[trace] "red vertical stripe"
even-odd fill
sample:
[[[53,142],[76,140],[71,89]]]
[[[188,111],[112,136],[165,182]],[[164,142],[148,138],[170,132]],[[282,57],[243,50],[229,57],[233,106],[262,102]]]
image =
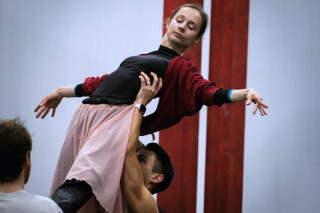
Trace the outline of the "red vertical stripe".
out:
[[[205,189],[205,212],[229,213],[242,212],[243,160],[244,129],[245,117],[245,103],[238,103],[236,104],[226,104],[221,107],[208,107],[207,138],[206,172]],[[247,42],[248,34],[248,24],[249,0],[232,0],[228,1],[222,0],[212,0],[211,19],[211,35],[210,50],[209,79],[215,81],[219,87],[226,88],[246,88],[246,83]]]
[[[198,114],[191,117],[186,117],[177,125],[166,130],[160,131],[159,142],[168,152],[173,162],[175,173],[175,177],[170,187],[165,191],[158,194],[158,204],[164,209],[166,213],[178,213],[176,212],[193,213],[196,211],[196,197],[197,171],[198,149],[198,138],[199,116]],[[185,0],[178,0],[172,1],[168,0],[164,0],[164,23],[165,25],[167,20],[175,9],[184,4],[189,3],[194,3],[202,5],[202,0],[187,1]],[[200,70],[201,60],[201,41],[198,44],[191,47],[185,55],[185,56],[193,61]],[[164,34],[166,30],[164,26]]]

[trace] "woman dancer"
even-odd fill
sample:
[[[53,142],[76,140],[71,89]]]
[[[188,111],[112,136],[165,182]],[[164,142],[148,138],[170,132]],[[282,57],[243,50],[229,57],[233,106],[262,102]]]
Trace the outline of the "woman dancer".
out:
[[[205,30],[207,23],[207,16],[199,6],[188,4],[180,7],[172,14],[167,24],[167,31],[163,38],[159,49],[148,54],[130,57],[124,60],[116,71],[109,75],[93,78],[87,78],[84,83],[73,87],[64,87],[56,89],[43,99],[36,108],[36,112],[40,109],[36,116],[44,118],[52,108],[52,116],[54,116],[56,108],[63,97],[89,96],[80,107],[71,121],[59,159],[52,187],[52,193],[66,180],[76,180],[85,182],[71,181],[72,189],[81,189],[81,184],[89,186],[100,203],[107,211],[112,212],[116,211],[115,206],[120,201],[121,195],[118,184],[115,180],[120,180],[123,158],[127,141],[135,98],[140,88],[140,83],[137,77],[142,71],[148,74],[152,71],[164,80],[163,87],[158,95],[160,99],[156,111],[142,120],[141,135],[152,133],[176,124],[185,116],[192,115],[199,111],[203,105],[219,105],[247,100],[248,105],[254,102],[254,115],[258,109],[262,116],[267,114],[264,108],[268,108],[254,89],[229,90],[216,87],[215,83],[205,80],[191,61],[182,56],[189,47],[200,40]],[[144,107],[139,105],[143,113]]]

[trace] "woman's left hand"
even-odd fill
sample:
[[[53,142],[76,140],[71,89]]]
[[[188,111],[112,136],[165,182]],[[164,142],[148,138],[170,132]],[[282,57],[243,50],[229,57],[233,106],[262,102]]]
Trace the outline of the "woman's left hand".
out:
[[[262,116],[267,115],[265,108],[268,108],[268,106],[264,103],[262,99],[258,93],[258,92],[253,89],[249,88],[251,89],[248,89],[247,97],[247,105],[249,105],[253,102],[255,104],[253,112],[253,114],[257,114],[256,113],[259,108],[260,113]]]

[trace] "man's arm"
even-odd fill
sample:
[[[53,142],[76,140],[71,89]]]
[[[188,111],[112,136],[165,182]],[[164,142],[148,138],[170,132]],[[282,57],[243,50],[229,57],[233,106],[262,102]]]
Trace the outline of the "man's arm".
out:
[[[154,212],[158,212],[157,204],[155,200],[151,194],[144,185],[144,181],[143,176],[140,165],[136,155],[136,150],[139,136],[140,132],[140,128],[142,120],[142,115],[138,108],[135,108],[129,138],[124,164],[121,180],[121,184],[122,190],[125,196],[130,209],[134,212],[142,213],[143,212],[150,213]],[[156,95],[162,86],[162,79],[158,80],[157,76],[152,73],[154,80],[152,86],[147,86],[145,82],[150,82],[150,79],[143,73],[144,78],[140,77],[141,83],[141,88],[138,95],[137,94],[136,102],[145,105]]]

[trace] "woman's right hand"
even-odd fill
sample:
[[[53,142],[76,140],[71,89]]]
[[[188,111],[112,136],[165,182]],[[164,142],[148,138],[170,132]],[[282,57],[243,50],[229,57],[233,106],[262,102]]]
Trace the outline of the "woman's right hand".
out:
[[[38,112],[35,118],[39,118],[41,116],[42,119],[45,118],[48,113],[49,113],[50,109],[52,109],[52,117],[54,117],[56,108],[57,108],[61,101],[63,97],[58,93],[57,89],[53,91],[46,96],[34,110],[34,112]],[[38,113],[39,108],[40,110]]]
[[[40,109],[41,110],[37,113],[36,118],[38,118],[41,116],[42,119],[45,118],[48,113],[49,113],[50,109],[52,109],[52,117],[54,117],[56,108],[57,108],[61,101],[63,97],[75,97],[76,95],[75,96],[74,86],[65,86],[56,89],[47,95],[34,110],[34,112],[36,112]]]

